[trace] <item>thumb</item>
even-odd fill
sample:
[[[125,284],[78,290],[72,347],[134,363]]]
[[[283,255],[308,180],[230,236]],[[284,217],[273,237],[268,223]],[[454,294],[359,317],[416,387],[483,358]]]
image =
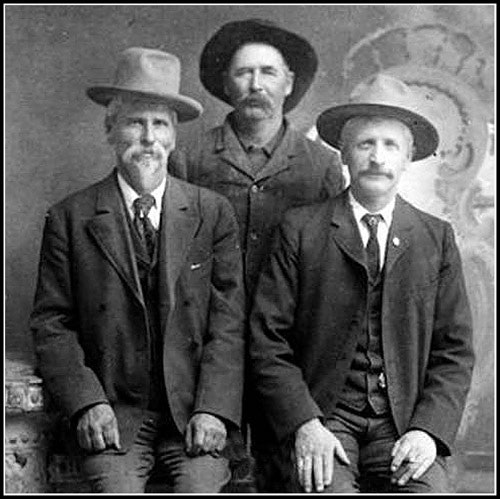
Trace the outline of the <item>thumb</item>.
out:
[[[113,443],[116,449],[119,450],[121,449],[120,438],[119,431],[117,426],[115,423],[115,426],[113,430]]]
[[[338,456],[339,460],[345,464],[349,465],[351,463],[350,462],[344,449],[342,445],[338,440],[335,446],[335,454]]]

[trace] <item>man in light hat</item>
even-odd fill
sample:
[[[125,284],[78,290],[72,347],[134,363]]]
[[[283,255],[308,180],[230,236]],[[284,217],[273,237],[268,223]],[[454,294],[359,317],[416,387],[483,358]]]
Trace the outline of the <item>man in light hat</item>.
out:
[[[247,19],[230,22],[224,25],[212,36],[203,49],[200,60],[200,78],[203,85],[212,95],[233,108],[222,125],[212,129],[198,142],[190,143],[186,151],[187,159],[186,170],[176,173],[191,182],[214,190],[227,197],[234,207],[240,230],[240,238],[244,259],[245,285],[250,300],[257,281],[262,261],[269,251],[273,231],[287,208],[323,200],[340,192],[343,186],[343,177],[338,155],[322,145],[311,141],[293,128],[285,115],[296,107],[312,83],[318,66],[317,56],[309,42],[300,36],[268,20]]]
[[[267,472],[276,475],[276,491],[346,493],[363,492],[416,493],[447,492],[446,458],[451,452],[469,389],[473,364],[471,317],[459,254],[450,224],[415,208],[396,194],[400,177],[410,162],[431,156],[438,146],[438,132],[423,113],[419,99],[405,83],[387,74],[377,74],[354,90],[349,103],[324,111],[316,123],[322,139],[339,149],[352,177],[350,187],[337,197],[317,205],[290,210],[276,234],[276,244],[261,276],[250,321],[250,352],[252,379],[271,431],[259,437],[276,443],[277,450],[270,458]]]
[[[217,194],[168,176],[167,161],[175,145],[177,124],[199,117],[203,109],[198,102],[180,94],[180,62],[174,55],[158,50],[133,47],[122,52],[113,85],[89,87],[87,94],[93,101],[108,108],[105,120],[107,139],[116,152],[116,167],[104,180],[66,198],[48,211],[43,238],[37,289],[30,324],[34,336],[38,366],[48,392],[70,424],[81,459],[82,470],[94,492],[121,493],[142,493],[154,466],[159,466],[173,492],[211,493],[220,491],[230,478],[227,458],[222,455],[228,432],[240,425],[243,376],[244,289],[237,225],[230,202]]]

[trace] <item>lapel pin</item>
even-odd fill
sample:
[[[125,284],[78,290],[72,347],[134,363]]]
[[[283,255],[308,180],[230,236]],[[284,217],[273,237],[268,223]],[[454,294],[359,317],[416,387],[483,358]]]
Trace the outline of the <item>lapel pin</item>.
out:
[[[394,246],[398,247],[400,244],[400,239],[398,237],[394,237],[392,241],[394,245]]]

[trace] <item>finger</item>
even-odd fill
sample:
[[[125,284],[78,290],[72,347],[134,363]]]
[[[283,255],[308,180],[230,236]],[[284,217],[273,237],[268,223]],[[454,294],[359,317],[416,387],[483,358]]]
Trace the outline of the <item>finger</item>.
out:
[[[404,444],[401,444],[401,445],[395,454],[391,463],[391,471],[395,471],[400,467],[404,460],[408,460],[408,456],[410,452],[410,448]]]
[[[340,441],[337,441],[337,442],[334,449],[335,454],[336,454],[340,461],[347,465],[351,464],[346,453]]]
[[[406,484],[418,467],[419,465],[416,463],[410,463],[406,461],[403,464],[397,472],[393,474],[392,483],[396,483],[401,486]]]
[[[402,486],[406,484],[413,474],[415,469],[415,465],[411,465],[407,467],[405,471],[402,475],[397,481],[398,486]]]
[[[393,472],[391,478],[391,483],[396,483],[403,475],[409,468],[410,464],[406,461],[402,463],[402,465]]]
[[[113,423],[104,428],[103,433],[104,440],[107,448],[114,448],[118,450],[120,449],[119,434],[117,426],[115,420]]]
[[[304,463],[302,471],[302,481],[305,492],[311,492],[312,488],[312,459],[311,455],[306,455],[304,458]]]
[[[429,458],[428,459],[424,459],[424,460],[417,469],[412,476],[412,479],[418,480],[428,469],[432,464],[434,460]]]
[[[91,436],[92,445],[94,450],[103,451],[106,447],[106,446],[103,435],[101,431],[96,431],[98,432],[94,432]]]
[[[223,433],[218,433],[216,434],[215,443],[215,450],[219,452],[222,452],[226,444],[226,435]]]
[[[320,455],[315,455],[313,461],[313,467],[314,479],[316,491],[320,492],[324,490],[323,471],[323,457]]]
[[[333,476],[333,452],[328,452],[323,458],[323,474],[324,484],[325,486],[329,486],[332,482]]]
[[[297,456],[296,459],[296,465],[297,473],[300,485],[304,487],[303,477],[304,459],[302,456]]]
[[[192,430],[193,436],[192,440],[193,444],[193,452],[197,455],[202,451],[203,447],[205,433],[203,429],[199,428],[197,425],[193,425],[193,429]]]
[[[92,450],[92,443],[89,435],[87,430],[81,427],[78,427],[77,432],[77,439],[79,444],[81,448],[85,450],[90,451]]]
[[[118,428],[117,423],[113,432],[114,434],[113,439],[113,443],[115,447],[117,450],[121,450],[120,434]]]
[[[191,455],[192,451],[192,427],[191,423],[188,423],[186,427],[185,440],[186,453]]]
[[[401,444],[401,440],[398,440],[394,445],[391,452],[391,457],[394,457],[399,449]]]
[[[210,452],[215,449],[216,443],[215,435],[214,435],[213,431],[205,431],[203,440],[202,445],[202,450],[207,453]]]

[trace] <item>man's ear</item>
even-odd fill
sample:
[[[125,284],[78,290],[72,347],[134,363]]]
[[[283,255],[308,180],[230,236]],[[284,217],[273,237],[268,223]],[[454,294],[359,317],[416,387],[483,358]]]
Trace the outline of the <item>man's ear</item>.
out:
[[[106,139],[109,145],[114,145],[114,134],[112,128],[113,127],[110,127],[106,126]]]
[[[227,75],[227,71],[225,71],[222,73],[223,91],[224,95],[227,97],[229,97],[228,80]]]
[[[288,69],[287,76],[287,88],[285,92],[285,95],[288,96],[292,93],[295,79],[295,73],[289,70]]]

